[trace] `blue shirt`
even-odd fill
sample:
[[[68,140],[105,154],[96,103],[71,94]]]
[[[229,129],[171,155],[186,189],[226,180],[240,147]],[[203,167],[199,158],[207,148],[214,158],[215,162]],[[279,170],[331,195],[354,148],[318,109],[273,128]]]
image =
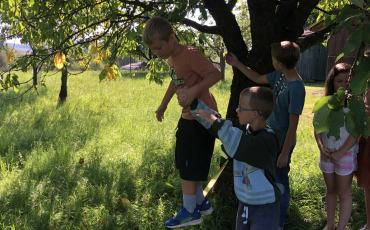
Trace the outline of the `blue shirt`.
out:
[[[286,81],[285,77],[283,73],[278,71],[274,71],[274,72],[267,74],[266,77],[270,85],[273,86],[273,90],[275,98],[275,108],[273,112],[267,121],[268,126],[274,129],[278,129],[282,132],[283,136],[282,140],[281,147],[283,147],[285,142],[286,136],[289,126],[289,117],[290,113],[300,115],[302,114],[305,98],[305,90],[304,85],[302,80],[292,81],[293,82]],[[292,145],[293,147],[296,143],[296,136]]]

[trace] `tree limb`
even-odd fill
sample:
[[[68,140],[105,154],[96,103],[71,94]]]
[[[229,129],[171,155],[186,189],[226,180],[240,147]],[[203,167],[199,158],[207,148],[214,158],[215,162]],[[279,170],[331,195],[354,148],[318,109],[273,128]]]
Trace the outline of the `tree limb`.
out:
[[[198,23],[189,19],[187,19],[185,18],[182,23],[188,26],[192,27],[197,30],[204,33],[213,34],[219,34],[218,27],[216,26],[205,26]]]
[[[325,40],[328,36],[328,34],[331,30],[336,24],[331,24],[333,25],[328,26],[324,29],[320,31],[314,33],[304,38],[300,38],[296,40],[296,42],[300,47],[300,51],[303,52],[309,48]]]

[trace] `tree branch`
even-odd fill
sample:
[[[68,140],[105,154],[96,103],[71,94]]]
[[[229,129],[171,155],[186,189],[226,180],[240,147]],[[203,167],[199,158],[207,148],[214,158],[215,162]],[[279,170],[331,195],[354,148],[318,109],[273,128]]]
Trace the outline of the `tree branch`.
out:
[[[185,18],[182,23],[188,26],[192,27],[197,30],[204,33],[213,34],[219,34],[218,27],[216,26],[205,26],[200,24],[196,22]]]
[[[303,52],[309,48],[325,40],[328,36],[328,34],[331,30],[336,24],[333,24],[326,27],[326,28],[320,31],[314,33],[304,38],[301,38],[297,39],[296,43],[300,46],[300,51]]]

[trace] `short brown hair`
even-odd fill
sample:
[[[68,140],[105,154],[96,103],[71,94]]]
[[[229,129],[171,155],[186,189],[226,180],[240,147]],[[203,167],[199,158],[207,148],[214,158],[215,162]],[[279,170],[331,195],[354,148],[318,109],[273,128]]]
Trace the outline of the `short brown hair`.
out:
[[[335,93],[334,88],[334,78],[338,75],[342,73],[348,72],[349,74],[351,67],[351,65],[346,63],[338,63],[332,68],[326,78],[325,85],[325,96],[333,95]]]
[[[278,61],[285,65],[287,69],[291,69],[295,68],[299,60],[300,56],[300,49],[298,45],[296,43],[288,41],[283,41],[279,43],[273,43],[271,46],[271,55]]]
[[[142,32],[142,39],[145,43],[150,45],[151,44],[156,40],[164,40],[168,42],[169,38],[169,37],[174,31],[170,23],[165,19],[161,17],[153,17],[147,21],[144,28]]]
[[[245,89],[241,92],[240,97],[247,98],[249,98],[249,106],[253,109],[259,111],[264,120],[267,120],[273,111],[275,106],[275,102],[274,97],[272,90],[266,87],[261,87],[257,86],[255,87],[250,87]]]

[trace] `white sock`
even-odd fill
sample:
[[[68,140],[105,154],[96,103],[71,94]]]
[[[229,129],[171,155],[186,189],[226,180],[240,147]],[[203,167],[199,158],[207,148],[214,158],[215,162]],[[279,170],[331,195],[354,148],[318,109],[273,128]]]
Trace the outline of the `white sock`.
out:
[[[183,194],[183,205],[184,207],[189,213],[193,213],[195,208],[196,208],[196,195],[189,195]]]
[[[196,203],[197,205],[201,205],[205,199],[203,192],[203,189],[201,185],[199,185],[198,187],[197,185],[196,194]]]

